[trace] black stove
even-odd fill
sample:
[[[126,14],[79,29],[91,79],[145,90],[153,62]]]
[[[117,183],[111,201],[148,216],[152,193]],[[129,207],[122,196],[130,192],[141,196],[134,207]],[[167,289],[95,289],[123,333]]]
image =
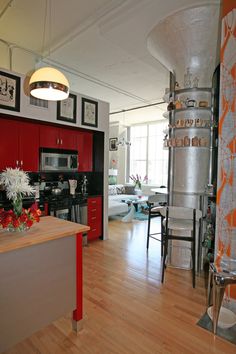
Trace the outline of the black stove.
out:
[[[8,199],[7,200],[6,193],[2,191],[1,190],[0,197],[0,209],[3,208],[6,210],[9,210],[13,208],[12,202]],[[26,196],[28,197],[23,197],[22,202],[23,208],[27,209],[31,207],[35,202],[35,200],[34,196]]]
[[[80,193],[78,193],[74,195],[69,194],[69,191],[65,190],[63,190],[61,194],[57,195],[49,194],[40,193],[40,198],[39,203],[41,207],[39,207],[45,209],[45,204],[48,209],[49,215],[51,211],[52,211],[64,209],[69,209],[70,211],[73,205],[83,204],[87,203],[87,197],[85,197]]]

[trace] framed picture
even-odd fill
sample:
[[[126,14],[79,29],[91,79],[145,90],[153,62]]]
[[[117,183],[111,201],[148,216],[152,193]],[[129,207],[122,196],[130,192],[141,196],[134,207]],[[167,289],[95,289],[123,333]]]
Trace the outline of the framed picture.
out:
[[[0,71],[0,108],[1,108],[14,111],[20,111],[20,77]]]
[[[91,100],[86,98],[82,98],[82,125],[85,125],[94,127],[98,127],[98,102],[94,101]]]
[[[67,122],[76,123],[77,105],[77,96],[73,94],[69,94],[69,96],[67,99],[60,101],[57,102],[57,120],[65,121]]]
[[[117,147],[118,139],[119,138],[110,138],[109,141],[109,149],[110,151],[114,151],[118,150],[118,145]]]

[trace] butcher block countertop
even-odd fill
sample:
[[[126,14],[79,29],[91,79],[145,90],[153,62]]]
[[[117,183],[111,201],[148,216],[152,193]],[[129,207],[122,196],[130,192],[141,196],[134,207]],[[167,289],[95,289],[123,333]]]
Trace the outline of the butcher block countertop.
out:
[[[35,223],[28,231],[22,232],[9,232],[2,229],[0,231],[0,253],[4,253],[16,250],[22,248],[28,247],[61,238],[74,235],[78,233],[82,233],[90,230],[90,227],[80,224],[63,220],[55,217],[49,216],[40,218],[40,223]]]

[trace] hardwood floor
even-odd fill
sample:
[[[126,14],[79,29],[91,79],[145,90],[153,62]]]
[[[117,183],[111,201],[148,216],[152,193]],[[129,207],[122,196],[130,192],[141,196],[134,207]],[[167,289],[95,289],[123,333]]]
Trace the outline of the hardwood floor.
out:
[[[92,354],[132,353],[139,354],[170,353],[185,353],[202,354],[210,353],[227,354],[236,353],[236,347],[228,342],[199,327],[196,323],[205,311],[205,301],[206,295],[203,278],[197,277],[196,289],[192,289],[191,272],[168,267],[165,273],[165,284],[161,286],[160,279],[161,262],[160,253],[160,242],[151,239],[148,255],[146,251],[146,221],[135,221],[131,223],[123,223],[113,219],[109,224],[109,241],[96,241],[84,248],[84,318],[83,329],[77,336],[71,329],[71,315],[62,318],[23,341],[7,352],[9,354],[20,354],[37,353],[48,354],[69,353]]]

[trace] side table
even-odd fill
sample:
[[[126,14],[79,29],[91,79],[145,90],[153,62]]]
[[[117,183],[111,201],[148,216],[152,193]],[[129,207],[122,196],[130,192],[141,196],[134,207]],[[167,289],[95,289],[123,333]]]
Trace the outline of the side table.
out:
[[[147,196],[144,196],[133,199],[127,199],[122,201],[126,203],[130,206],[130,209],[127,215],[122,218],[122,222],[131,222],[133,219],[136,211],[137,213],[138,209],[138,205],[144,203],[148,201],[148,197]]]

